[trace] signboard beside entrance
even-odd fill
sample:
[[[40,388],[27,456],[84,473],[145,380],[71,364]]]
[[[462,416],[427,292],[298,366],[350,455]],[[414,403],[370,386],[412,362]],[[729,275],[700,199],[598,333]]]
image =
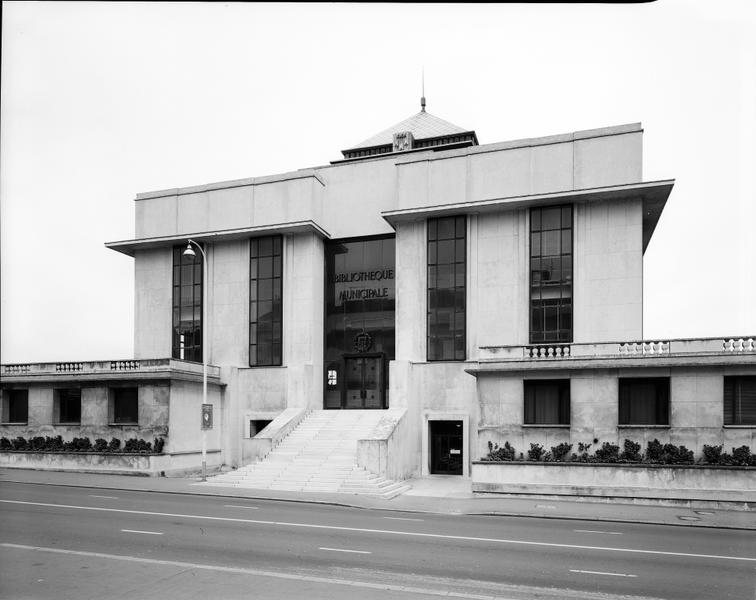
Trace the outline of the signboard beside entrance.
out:
[[[202,417],[201,428],[204,430],[213,429],[213,404],[202,404]]]

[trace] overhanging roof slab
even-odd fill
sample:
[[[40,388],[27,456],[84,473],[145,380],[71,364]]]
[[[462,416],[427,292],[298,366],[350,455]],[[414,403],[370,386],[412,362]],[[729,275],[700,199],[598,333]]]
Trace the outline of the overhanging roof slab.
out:
[[[301,221],[233,229],[178,234],[174,235],[130,240],[109,242],[104,245],[108,248],[133,257],[137,250],[144,250],[171,246],[185,242],[189,239],[199,242],[206,242],[210,243],[243,239],[262,235],[314,233],[325,239],[330,239],[330,234],[313,220]]]
[[[641,197],[643,201],[643,247],[644,253],[674,184],[674,179],[663,180],[575,190],[569,190],[540,194],[522,195],[471,201],[450,204],[415,207],[381,212],[382,217],[393,227],[398,223],[459,214],[486,214],[516,208],[536,207],[562,202],[589,202],[618,200]]]

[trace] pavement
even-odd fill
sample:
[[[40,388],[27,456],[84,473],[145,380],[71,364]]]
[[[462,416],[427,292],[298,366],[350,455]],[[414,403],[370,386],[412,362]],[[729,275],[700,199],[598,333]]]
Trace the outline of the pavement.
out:
[[[749,510],[747,504],[699,502],[680,502],[661,500],[653,504],[632,502],[628,499],[569,498],[541,496],[535,497],[516,497],[491,494],[472,494],[470,479],[453,476],[434,476],[408,480],[411,490],[389,500],[375,497],[341,493],[312,493],[236,488],[201,482],[198,476],[176,477],[171,478],[2,468],[0,472],[0,484],[8,482],[120,490],[200,495],[218,497],[262,499],[335,505],[369,509],[438,514],[519,516],[552,519],[636,523],[749,530],[756,530],[756,512]]]

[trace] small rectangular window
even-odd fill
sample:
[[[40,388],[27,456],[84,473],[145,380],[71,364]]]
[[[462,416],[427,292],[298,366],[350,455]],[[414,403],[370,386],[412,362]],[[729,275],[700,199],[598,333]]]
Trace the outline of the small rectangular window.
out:
[[[729,376],[724,378],[724,425],[752,425],[756,426],[756,376]]]
[[[28,389],[10,389],[3,392],[2,413],[2,422],[10,424],[28,424]]]
[[[138,388],[114,388],[111,390],[112,398],[112,406],[113,424],[138,424]]]
[[[55,412],[57,417],[57,422],[61,424],[79,424],[81,421],[81,389],[61,389],[55,391],[56,400],[57,404]]]
[[[669,425],[669,405],[670,401],[669,386],[669,378],[620,378],[619,383],[619,425]]]
[[[524,423],[542,425],[570,425],[570,379],[563,380],[524,380]]]
[[[273,420],[250,420],[250,438],[253,438],[269,425]]]

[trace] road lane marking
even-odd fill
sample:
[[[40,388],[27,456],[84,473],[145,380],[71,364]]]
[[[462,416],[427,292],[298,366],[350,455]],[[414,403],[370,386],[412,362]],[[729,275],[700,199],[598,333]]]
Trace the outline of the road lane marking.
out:
[[[344,549],[324,547],[319,547],[320,550],[339,552],[349,553],[366,554],[372,554],[372,552],[368,551],[364,551]]]
[[[223,504],[224,507],[235,508],[241,508],[255,510],[260,508],[256,506],[254,506],[234,505]]]
[[[466,593],[381,583],[373,583],[353,580],[330,578],[245,568],[220,566],[188,562],[156,559],[132,556],[80,551],[56,548],[30,546],[6,543],[0,543],[0,547],[12,549],[51,553],[122,561],[126,562],[175,567],[182,569],[188,569],[266,577],[332,585],[342,585],[360,588],[448,598],[451,595],[457,598],[476,600],[488,599],[493,600],[493,596]],[[513,600],[515,599],[496,596],[496,600]]]
[[[412,521],[416,521],[423,522],[424,520],[425,519],[411,518],[407,518],[389,517],[385,516],[382,518],[391,520]]]
[[[573,530],[574,532],[583,533],[607,534],[610,535],[623,535],[623,533],[619,532],[604,531],[596,530]]]
[[[702,554],[626,548],[603,547],[494,538],[388,530],[305,523],[284,522],[226,517],[145,511],[99,507],[83,506],[0,499],[1,503],[72,509],[91,511],[179,518],[195,519],[199,520],[293,527],[327,530],[355,532],[451,540],[494,543],[559,548],[591,550],[593,551],[629,553],[697,558],[705,558],[752,562],[756,562],[756,557]]]
[[[601,572],[585,570],[580,570],[570,569],[570,572],[576,573],[587,574],[599,575],[614,576],[635,578],[638,576],[634,574],[617,573],[609,572]]]
[[[551,509],[556,509],[556,506],[554,505],[550,505],[536,504],[535,506],[536,508]]]
[[[90,495],[88,496],[92,498],[111,499],[118,499],[118,498],[113,496],[97,495]]]
[[[148,531],[139,530],[121,529],[121,532],[130,533],[146,534],[153,535],[163,535],[163,533],[162,532],[158,532]]]

